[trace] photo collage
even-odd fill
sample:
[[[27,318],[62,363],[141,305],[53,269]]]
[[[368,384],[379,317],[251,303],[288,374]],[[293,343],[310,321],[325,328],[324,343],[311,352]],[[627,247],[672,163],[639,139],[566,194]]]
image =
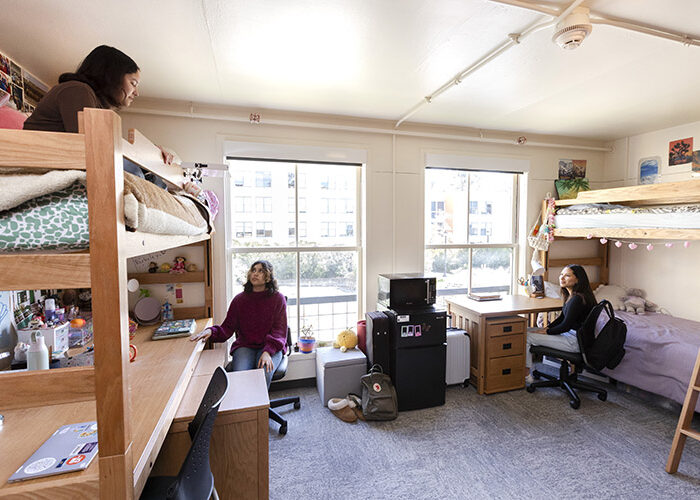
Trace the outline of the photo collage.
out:
[[[10,101],[17,110],[31,114],[39,101],[46,93],[49,89],[49,86],[27,71],[6,55],[0,52],[0,103],[9,95]]]

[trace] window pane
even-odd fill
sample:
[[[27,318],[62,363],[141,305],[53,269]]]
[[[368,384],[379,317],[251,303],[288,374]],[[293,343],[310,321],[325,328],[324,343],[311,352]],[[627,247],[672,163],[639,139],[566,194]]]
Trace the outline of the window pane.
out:
[[[429,276],[436,276],[438,297],[437,304],[444,307],[444,295],[455,295],[467,293],[469,285],[469,249],[427,249],[425,257],[425,273]]]
[[[467,230],[467,213],[471,207],[468,203],[468,171],[437,169],[425,169],[425,190],[426,210],[425,231],[426,243],[433,244],[467,243],[468,239]]]
[[[513,238],[513,174],[493,172],[469,172],[470,190],[469,243],[513,243]],[[472,203],[476,207],[475,211],[471,211]]]
[[[498,292],[511,293],[512,273],[511,265],[512,261],[512,248],[477,248],[472,250],[472,292]]]
[[[357,167],[346,165],[324,165],[305,164],[297,166],[300,179],[302,175],[308,180],[304,185],[299,181],[299,222],[305,224],[306,231],[304,237],[300,226],[299,234],[301,246],[355,246],[357,242],[356,232],[354,228],[356,217]],[[353,231],[347,232],[347,225],[352,225]],[[302,206],[302,197],[304,201]]]
[[[278,284],[280,292],[287,297],[287,304],[288,324],[292,331],[292,337],[294,340],[297,336],[297,320],[296,281],[297,277],[296,268],[296,260],[295,253],[289,252],[285,253],[279,252],[271,252],[266,253],[242,253],[234,254],[233,259],[232,271],[233,293],[234,296],[243,291],[243,286],[246,280],[247,273],[253,263],[258,260],[267,260],[272,264],[274,274]]]
[[[300,258],[301,325],[312,325],[317,340],[322,340],[330,341],[334,340],[338,333],[347,327],[356,327],[358,315],[357,298],[357,252],[303,252]]]

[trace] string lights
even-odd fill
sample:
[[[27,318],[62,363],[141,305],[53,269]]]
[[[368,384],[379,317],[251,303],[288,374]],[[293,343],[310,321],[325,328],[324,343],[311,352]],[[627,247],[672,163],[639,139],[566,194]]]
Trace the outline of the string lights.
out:
[[[643,243],[639,243],[632,241],[623,240],[619,239],[610,239],[603,237],[598,240],[603,245],[607,244],[610,241],[614,242],[615,247],[620,248],[625,244],[631,250],[637,249],[640,245],[644,245]],[[645,245],[645,249],[649,252],[651,252],[655,249],[654,244],[650,243]],[[665,242],[664,245],[667,248],[671,248],[674,246],[674,242]],[[685,240],[682,245],[686,249],[690,247],[690,241]],[[589,233],[586,238],[590,240],[595,236]]]

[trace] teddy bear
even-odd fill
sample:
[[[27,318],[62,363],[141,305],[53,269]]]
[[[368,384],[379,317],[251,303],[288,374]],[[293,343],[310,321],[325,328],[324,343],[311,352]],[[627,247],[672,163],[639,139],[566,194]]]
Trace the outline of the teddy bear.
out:
[[[341,352],[345,352],[349,349],[353,349],[357,346],[358,342],[358,338],[355,332],[351,328],[347,328],[339,333],[337,336],[336,342],[334,342],[334,348],[340,348]]]
[[[631,288],[627,290],[627,294],[624,298],[623,304],[624,302],[625,311],[641,315],[647,311],[654,312],[658,310],[658,306],[655,304],[645,299],[645,293],[642,289]]]

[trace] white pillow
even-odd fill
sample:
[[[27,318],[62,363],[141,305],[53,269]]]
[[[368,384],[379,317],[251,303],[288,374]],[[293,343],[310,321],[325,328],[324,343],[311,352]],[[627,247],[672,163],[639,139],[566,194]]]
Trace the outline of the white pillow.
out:
[[[604,300],[608,300],[612,305],[615,310],[624,310],[623,298],[627,295],[626,290],[622,287],[615,285],[600,285],[594,292],[597,302]]]
[[[553,282],[545,281],[544,286],[545,284],[545,297],[551,298],[555,298],[562,299],[561,293],[561,289],[559,285]]]

